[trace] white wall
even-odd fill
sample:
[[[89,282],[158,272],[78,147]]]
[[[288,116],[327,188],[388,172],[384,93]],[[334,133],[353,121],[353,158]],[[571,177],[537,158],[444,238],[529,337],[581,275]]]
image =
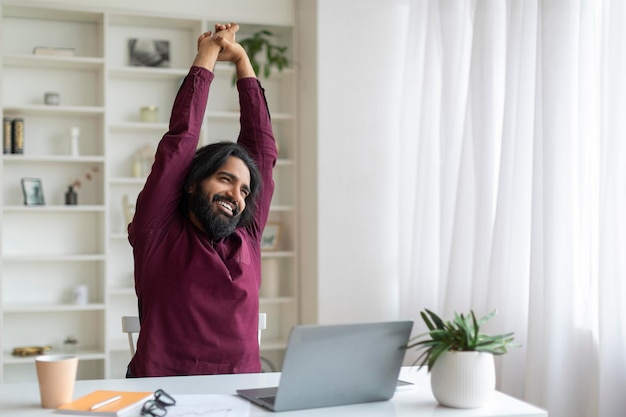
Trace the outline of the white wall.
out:
[[[403,46],[396,41],[402,36],[396,36],[406,13],[404,6],[407,2],[398,0],[318,0],[317,26],[318,30],[318,162],[318,319],[320,323],[387,320],[398,318],[397,230],[398,225],[397,182],[398,140],[397,136],[399,92],[390,90],[385,80],[401,76]]]

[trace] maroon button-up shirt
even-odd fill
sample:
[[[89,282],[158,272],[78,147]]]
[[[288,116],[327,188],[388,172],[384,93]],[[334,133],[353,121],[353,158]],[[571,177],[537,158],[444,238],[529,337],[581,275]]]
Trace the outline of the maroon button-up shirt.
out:
[[[257,164],[263,180],[254,222],[246,228],[237,228],[234,234],[213,244],[205,233],[198,229],[179,209],[185,179],[197,147],[213,73],[201,67],[192,67],[180,88],[173,106],[169,129],[159,144],[151,172],[138,198],[134,218],[128,229],[130,242],[133,248],[135,268],[135,287],[138,298],[141,327],[136,353],[128,366],[134,377],[259,372],[261,368],[257,335],[259,304],[258,294],[261,278],[261,261],[260,238],[267,220],[274,187],[272,171],[278,156],[264,93],[257,79],[249,78],[237,81],[241,112],[238,142],[246,148]]]

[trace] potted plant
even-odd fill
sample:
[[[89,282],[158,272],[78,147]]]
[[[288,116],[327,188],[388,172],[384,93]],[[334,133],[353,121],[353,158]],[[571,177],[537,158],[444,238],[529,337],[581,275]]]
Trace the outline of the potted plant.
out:
[[[431,376],[431,388],[436,399],[441,405],[457,408],[477,408],[483,406],[495,389],[495,376],[494,355],[501,355],[507,353],[509,347],[512,347],[513,333],[509,333],[492,336],[481,333],[479,327],[496,315],[496,309],[478,320],[472,310],[468,316],[455,313],[453,321],[444,321],[436,314],[427,309],[420,314],[429,330],[428,332],[414,337],[408,342],[407,349],[412,348],[422,351],[416,362],[421,367],[426,365]]]
[[[250,37],[244,39],[239,42],[246,51],[254,71],[258,75],[262,75],[266,78],[269,77],[272,67],[275,67],[278,71],[282,71],[289,63],[286,53],[287,47],[273,44],[271,40],[273,33],[264,29],[256,32]],[[265,59],[259,59],[258,55],[265,50]],[[236,82],[236,74],[234,74],[232,80],[233,86]]]

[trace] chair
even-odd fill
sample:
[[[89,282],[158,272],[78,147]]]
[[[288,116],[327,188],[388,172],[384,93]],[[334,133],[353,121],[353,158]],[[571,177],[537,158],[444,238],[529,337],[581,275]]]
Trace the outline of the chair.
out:
[[[135,344],[134,335],[139,333],[140,329],[140,324],[138,316],[122,316],[122,332],[127,333],[129,345],[131,356],[134,356],[135,352]],[[267,322],[266,319],[266,313],[259,313],[258,328],[258,342],[260,346],[261,340],[261,336],[262,330],[266,329]]]

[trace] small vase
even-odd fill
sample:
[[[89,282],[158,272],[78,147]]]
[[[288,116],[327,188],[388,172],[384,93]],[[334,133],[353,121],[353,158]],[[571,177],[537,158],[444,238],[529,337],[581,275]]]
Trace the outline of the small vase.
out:
[[[470,351],[449,351],[440,356],[431,369],[431,389],[438,403],[447,407],[468,409],[473,408],[479,408],[485,405],[495,390],[495,368],[493,355],[489,353]]]
[[[68,205],[77,205],[77,194],[74,189],[73,186],[69,186],[67,191],[65,194],[65,204]]]
[[[73,127],[70,129],[71,137],[70,150],[71,156],[76,157],[80,156],[79,155],[79,142],[80,128],[78,127]]]

